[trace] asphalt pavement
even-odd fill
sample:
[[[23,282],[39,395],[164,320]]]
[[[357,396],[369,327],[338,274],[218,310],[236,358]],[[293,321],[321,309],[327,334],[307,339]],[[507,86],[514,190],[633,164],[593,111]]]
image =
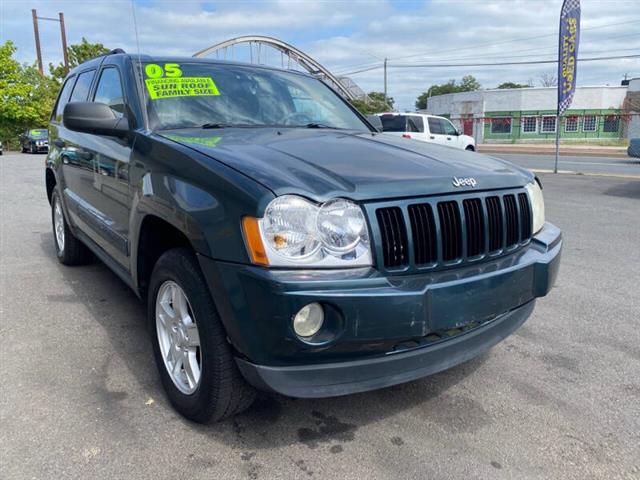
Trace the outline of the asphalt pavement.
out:
[[[561,155],[558,164],[558,170],[564,172],[621,176],[631,177],[640,179],[640,158],[622,157],[601,157],[595,156]],[[531,170],[546,171],[553,171],[555,160],[555,155],[525,154],[510,154],[509,153],[490,153],[489,155],[507,160],[518,165],[525,167]]]
[[[101,263],[71,268],[60,265],[55,257],[49,207],[44,190],[44,156],[8,155],[0,157],[0,448],[0,479],[246,479],[323,478],[366,479],[391,478],[582,479],[640,479],[640,225],[640,179],[542,174],[548,219],[564,230],[565,245],[558,283],[548,297],[539,300],[534,314],[516,333],[479,358],[432,377],[375,392],[322,400],[297,400],[265,394],[249,412],[221,423],[203,427],[186,421],[172,410],[161,390],[144,321],[144,307],[122,282]]]

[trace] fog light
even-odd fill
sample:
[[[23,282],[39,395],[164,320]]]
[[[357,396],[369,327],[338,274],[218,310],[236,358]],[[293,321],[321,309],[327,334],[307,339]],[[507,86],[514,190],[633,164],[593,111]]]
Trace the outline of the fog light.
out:
[[[323,324],[324,318],[324,312],[322,306],[318,303],[313,302],[303,307],[295,316],[293,322],[293,327],[296,334],[301,337],[307,338],[313,336],[319,331]]]

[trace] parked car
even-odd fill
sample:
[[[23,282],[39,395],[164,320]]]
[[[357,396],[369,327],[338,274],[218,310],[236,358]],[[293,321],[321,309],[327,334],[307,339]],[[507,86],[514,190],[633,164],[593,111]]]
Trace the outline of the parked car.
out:
[[[427,143],[411,142],[376,132],[363,116],[322,81],[310,75],[267,67],[206,59],[140,56],[117,53],[91,60],[71,70],[61,90],[49,126],[51,147],[46,164],[46,191],[51,207],[55,249],[59,260],[66,265],[82,264],[95,255],[113,270],[147,305],[153,351],[162,383],[173,406],[185,416],[199,423],[230,416],[250,406],[257,388],[295,397],[319,398],[362,392],[425,377],[473,358],[514,332],[531,315],[537,298],[549,293],[558,272],[562,242],[560,229],[545,222],[541,185],[531,172],[501,160]]]
[[[409,113],[382,113],[378,115],[382,123],[383,132],[389,134],[403,137],[425,142],[435,143],[465,150],[475,151],[475,140],[470,136],[462,134],[447,118],[427,114]]]
[[[640,138],[633,138],[635,139],[630,139],[630,140],[627,152],[630,157],[633,157],[640,158]]]
[[[21,138],[21,145],[22,153],[37,153],[48,152],[48,133],[47,129],[30,129],[25,131]]]

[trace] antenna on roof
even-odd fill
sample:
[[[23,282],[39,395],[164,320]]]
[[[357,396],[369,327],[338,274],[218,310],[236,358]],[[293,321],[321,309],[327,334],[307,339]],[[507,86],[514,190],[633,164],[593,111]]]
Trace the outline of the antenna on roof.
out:
[[[126,52],[121,48],[115,48],[108,52],[107,55],[118,54],[125,54]]]
[[[135,10],[135,5],[134,0],[131,0],[131,5],[135,36],[136,40],[137,53],[138,61],[138,75],[136,75],[139,90],[143,101],[141,107],[144,123],[145,129],[149,129],[149,124],[147,115],[146,106],[147,101],[143,78],[142,67],[139,38]]]

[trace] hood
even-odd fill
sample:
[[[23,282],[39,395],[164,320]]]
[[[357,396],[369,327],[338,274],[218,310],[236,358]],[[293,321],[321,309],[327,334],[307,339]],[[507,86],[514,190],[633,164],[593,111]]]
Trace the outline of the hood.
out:
[[[377,134],[336,130],[281,128],[227,128],[215,130],[187,129],[158,132],[163,137],[179,143],[227,165],[260,183],[278,195],[296,193],[321,202],[334,197],[344,197],[359,201],[386,199],[478,190],[498,189],[522,186],[531,181],[534,176],[529,172],[505,161],[485,155],[423,142]],[[465,184],[454,187],[454,178],[475,178],[475,187]]]

